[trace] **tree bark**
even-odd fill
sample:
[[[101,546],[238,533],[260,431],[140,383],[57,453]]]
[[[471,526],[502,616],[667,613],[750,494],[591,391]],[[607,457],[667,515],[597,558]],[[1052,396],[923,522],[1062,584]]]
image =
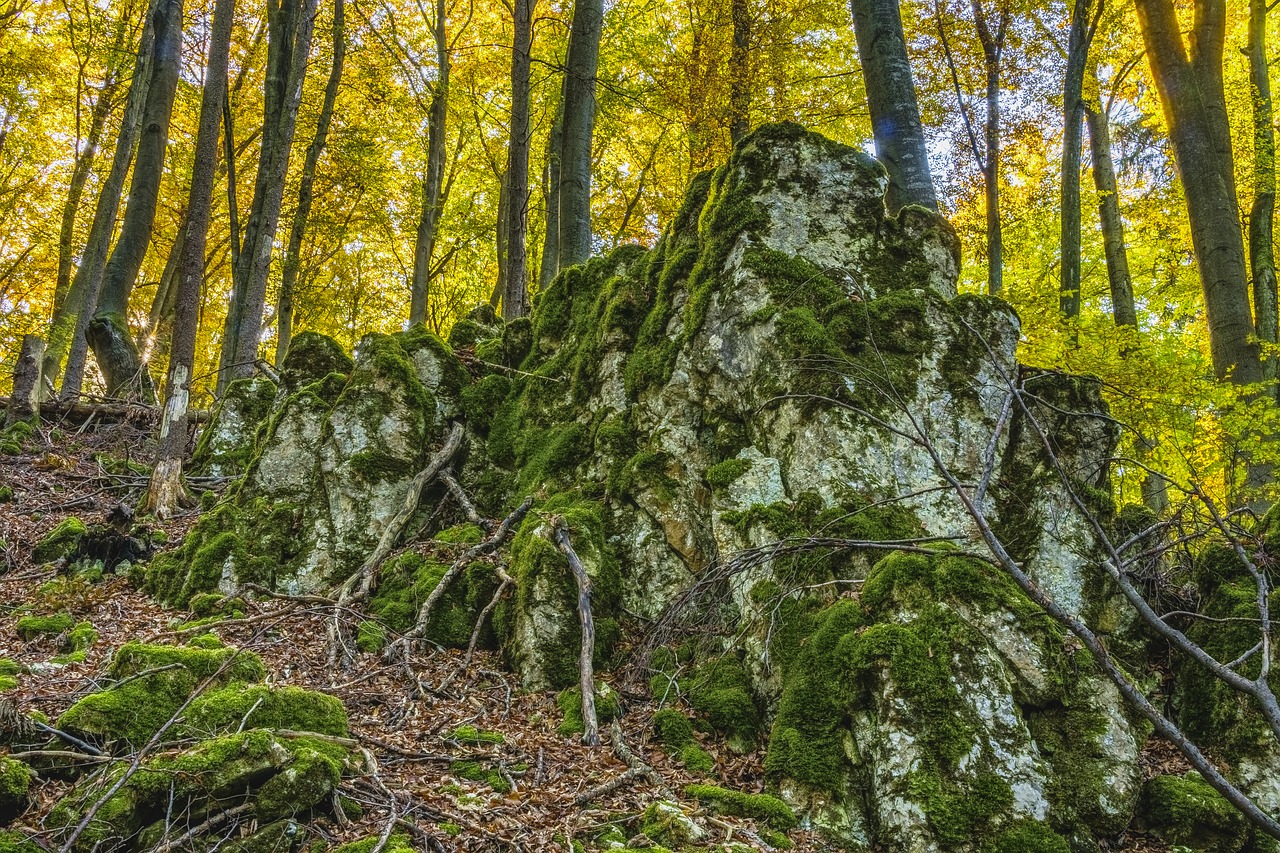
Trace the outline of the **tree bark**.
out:
[[[426,323],[432,273],[431,262],[438,233],[439,222],[443,211],[448,95],[451,59],[446,30],[446,12],[444,0],[436,0],[433,30],[437,64],[437,78],[430,102],[428,120],[428,152],[426,172],[423,187],[423,208],[416,235],[413,275],[411,286],[410,324]]]
[[[543,249],[539,274],[539,289],[543,290],[553,281],[559,269],[559,195],[564,116],[564,97],[562,84],[560,98],[557,103],[554,120],[548,138],[544,176],[545,209],[545,225]]]
[[[188,206],[188,219],[180,254],[172,343],[164,410],[159,433],[156,460],[148,490],[148,505],[162,520],[173,516],[185,496],[182,474],[188,432],[189,384],[193,373],[201,287],[203,282],[206,241],[210,220],[218,150],[219,125],[227,92],[228,64],[235,0],[217,0],[213,15]]]
[[[506,185],[507,191],[505,225],[507,258],[504,291],[502,297],[502,317],[508,320],[526,315],[529,311],[527,245],[527,231],[529,196],[529,153],[531,137],[530,117],[532,28],[536,0],[514,0],[512,66],[511,71],[512,103]]]
[[[897,0],[850,0],[851,8],[878,158],[884,163],[890,178],[885,203],[892,214],[904,206],[912,203],[937,212],[938,206],[930,173],[923,133]]]
[[[1278,338],[1277,281],[1273,244],[1273,226],[1276,188],[1273,113],[1266,46],[1267,0],[1250,0],[1249,46],[1248,50],[1253,99],[1254,156],[1253,181],[1254,198],[1249,217],[1249,259],[1252,274],[1256,335],[1263,344],[1276,345]],[[1265,379],[1274,380],[1277,376],[1277,356],[1269,352],[1264,361]]]
[[[45,361],[51,360],[53,350],[61,361],[61,352],[66,351],[66,363],[60,393],[61,399],[72,399],[80,394],[88,349],[87,328],[96,307],[107,256],[118,215],[120,200],[141,128],[142,116],[151,79],[155,31],[154,20],[159,0],[148,5],[111,168],[99,194],[82,259],[71,282],[64,305],[62,323],[51,328]]]
[[[1107,115],[1100,105],[1085,107],[1089,132],[1093,177],[1098,196],[1099,217],[1109,281],[1114,321],[1118,326],[1137,327],[1136,309],[1127,255],[1127,247],[1119,204],[1117,183],[1112,156]]]
[[[301,247],[313,201],[313,186],[319,159],[326,146],[328,133],[342,76],[346,49],[344,0],[335,0],[332,36],[332,63],[314,136],[306,152],[283,268],[277,307],[277,335],[275,363],[278,368],[282,366],[292,337],[293,297],[300,266]]]
[[[1187,201],[1193,248],[1204,293],[1213,365],[1218,378],[1245,385],[1264,379],[1250,308],[1242,233],[1234,181],[1234,168],[1223,86],[1222,65],[1225,30],[1225,0],[1203,0],[1197,3],[1189,53],[1171,0],[1135,0],[1147,53],[1169,127],[1174,157]]]
[[[5,427],[20,421],[34,421],[38,416],[40,401],[41,369],[44,352],[44,341],[37,335],[28,334],[23,336],[20,353],[13,374],[13,393],[10,398],[6,418],[4,422]]]
[[[1064,77],[1064,123],[1061,186],[1061,253],[1059,306],[1061,315],[1068,323],[1073,342],[1078,336],[1074,323],[1079,319],[1081,303],[1081,193],[1080,182],[1083,115],[1084,111],[1083,86],[1091,33],[1088,24],[1089,0],[1072,0],[1066,71]]]
[[[167,146],[169,126],[181,63],[183,0],[161,0],[156,9],[153,65],[129,196],[118,239],[107,262],[97,305],[87,331],[88,342],[103,374],[108,395],[136,397],[146,402],[154,401],[154,388],[129,329],[127,315],[131,293],[146,253],[155,217]]]
[[[234,286],[224,332],[217,389],[220,394],[232,380],[252,375],[257,360],[271,258],[283,200],[284,188],[316,13],[316,0],[269,0],[268,62],[264,94],[264,126],[254,196],[234,279]]]
[[[558,227],[559,233],[558,268],[562,269],[582,263],[590,257],[592,249],[591,208],[592,151],[596,106],[595,88],[603,23],[603,0],[576,0],[566,60],[559,193]]]
[[[733,32],[733,45],[730,57],[730,135],[732,143],[736,144],[750,132],[750,49],[752,22],[748,0],[732,0],[731,13]]]

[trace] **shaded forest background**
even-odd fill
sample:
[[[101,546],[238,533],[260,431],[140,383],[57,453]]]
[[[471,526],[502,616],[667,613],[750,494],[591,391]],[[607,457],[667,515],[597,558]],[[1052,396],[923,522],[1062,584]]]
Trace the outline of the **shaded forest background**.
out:
[[[1140,498],[1145,464],[1221,485],[1237,454],[1231,436],[1265,433],[1274,408],[1265,398],[1215,382],[1187,208],[1134,6],[1124,3],[923,0],[900,5],[935,187],[964,245],[961,291],[1000,293],[1023,317],[1022,361],[1102,377],[1116,418],[1132,427],[1116,479],[1121,495]],[[232,27],[224,127],[213,177],[213,207],[204,258],[192,382],[193,404],[206,405],[215,389],[234,266],[248,223],[265,137],[277,133],[282,110],[269,93],[270,31],[287,9],[315,9],[270,262],[259,356],[275,362],[282,315],[296,331],[319,330],[351,348],[364,333],[404,328],[413,312],[442,335],[471,307],[500,299],[508,270],[509,147],[513,126],[529,128],[528,259],[520,276],[534,296],[556,270],[545,262],[548,200],[573,5],[565,0],[490,2],[469,0],[348,0],[315,4],[237,4]],[[604,6],[591,154],[591,252],[627,243],[652,244],[677,211],[690,178],[725,161],[735,139],[764,122],[797,121],[840,141],[871,150],[871,128],[849,7],[840,0],[617,0]],[[85,253],[96,203],[111,171],[149,5],[146,1],[0,0],[0,383],[8,383],[24,334],[47,336]],[[181,62],[156,216],[126,317],[156,383],[165,377],[196,142],[215,3],[194,0],[183,11]],[[1273,157],[1257,146],[1258,81],[1250,79],[1250,4],[1227,3],[1222,69],[1242,224],[1246,229],[1259,197],[1274,192]],[[1109,195],[1094,183],[1102,152],[1111,154],[1134,294],[1134,322],[1124,322],[1113,303],[1097,210]],[[1080,177],[1082,237],[1078,311],[1064,302],[1061,218],[1064,162]],[[528,117],[512,104],[513,21],[532,13]],[[1075,62],[1088,127],[1064,136],[1064,109],[1075,18],[1092,36]],[[1257,0],[1267,44],[1277,43],[1275,17]],[[82,392],[104,393],[91,364]],[[50,378],[59,385],[64,367],[60,355]]]

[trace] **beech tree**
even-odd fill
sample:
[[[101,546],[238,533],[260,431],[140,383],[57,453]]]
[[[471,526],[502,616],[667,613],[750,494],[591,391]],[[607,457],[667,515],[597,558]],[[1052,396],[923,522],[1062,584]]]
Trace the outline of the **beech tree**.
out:
[[[1268,0],[1250,0],[1249,7],[1248,53],[1250,74],[1253,128],[1253,200],[1248,221],[1249,255],[1254,301],[1255,326],[1258,339],[1265,344],[1275,345],[1278,340],[1277,280],[1275,266],[1273,232],[1276,182],[1273,113],[1266,40]],[[1272,352],[1265,361],[1264,370],[1267,379],[1275,379],[1277,375],[1277,356]]]
[[[511,74],[512,104],[509,135],[509,150],[505,186],[506,191],[504,224],[506,257],[505,290],[502,296],[502,315],[506,320],[528,314],[527,232],[529,197],[529,161],[531,134],[530,98],[533,25],[536,0],[513,0],[513,36]]]
[[[931,176],[910,62],[907,53],[898,0],[850,0],[858,49],[866,91],[877,156],[888,170],[889,186],[886,202],[891,213],[910,203],[938,211],[938,205]]]
[[[415,238],[409,321],[411,325],[426,322],[428,314],[429,289],[433,273],[432,261],[445,201],[444,185],[447,154],[446,140],[451,54],[446,31],[446,8],[444,0],[436,0],[432,27],[436,64],[436,78],[432,86],[428,118],[427,161],[422,187],[421,213]]]
[[[142,127],[129,195],[119,237],[104,270],[99,298],[93,317],[87,328],[87,339],[104,378],[108,394],[134,396],[147,401],[154,399],[154,388],[130,330],[127,317],[130,297],[149,243],[163,171],[170,122],[179,73],[183,8],[181,0],[160,0],[155,9],[153,55],[151,77],[142,118]]]
[[[592,147],[596,113],[596,85],[604,11],[603,0],[576,0],[565,66],[558,191],[558,268],[562,269],[584,262],[592,252],[591,191],[592,177]]]

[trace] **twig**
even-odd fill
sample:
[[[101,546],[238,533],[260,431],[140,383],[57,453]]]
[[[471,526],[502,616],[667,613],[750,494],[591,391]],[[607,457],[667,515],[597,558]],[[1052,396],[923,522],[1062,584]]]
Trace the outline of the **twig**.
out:
[[[594,800],[611,793],[639,779],[649,778],[650,770],[640,767],[632,767],[615,777],[575,796],[574,801],[575,805],[581,807]]]
[[[577,607],[581,629],[581,638],[579,666],[582,713],[584,724],[583,742],[591,747],[599,745],[598,725],[594,697],[593,657],[594,653],[594,625],[591,608],[592,583],[589,575],[572,546],[565,521],[562,516],[556,516],[552,522],[554,542],[565,555],[578,587],[578,602]]]
[[[184,844],[204,832],[254,808],[254,803],[250,801],[215,814],[199,824],[193,826],[176,838],[165,841],[152,848],[148,853],[167,853]]]

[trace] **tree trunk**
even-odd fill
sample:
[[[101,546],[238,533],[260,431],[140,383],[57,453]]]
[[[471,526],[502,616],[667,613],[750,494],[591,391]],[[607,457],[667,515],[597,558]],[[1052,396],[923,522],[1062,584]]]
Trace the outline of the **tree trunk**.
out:
[[[423,188],[423,208],[416,235],[413,277],[411,285],[410,325],[425,323],[427,319],[432,260],[444,201],[443,187],[445,167],[448,94],[451,60],[446,33],[446,12],[444,0],[437,0],[435,8],[434,35],[438,73],[429,108],[428,125],[428,153],[426,173]]]
[[[193,172],[188,205],[188,220],[181,249],[171,353],[166,389],[166,400],[158,440],[156,464],[149,485],[147,505],[163,520],[176,512],[185,493],[182,483],[182,470],[186,447],[190,391],[189,384],[193,372],[201,286],[203,281],[206,239],[210,218],[218,148],[219,125],[227,90],[228,62],[235,0],[216,0],[211,29],[207,68],[196,141]]]
[[[169,126],[181,63],[183,9],[182,0],[161,0],[156,10],[153,66],[129,195],[119,237],[106,264],[97,306],[87,331],[87,338],[104,377],[108,395],[136,397],[146,402],[154,401],[154,388],[129,330],[127,315],[131,293],[146,253],[155,217],[167,146]]]
[[[502,317],[508,320],[527,315],[529,308],[527,261],[527,231],[529,196],[529,153],[531,137],[530,115],[532,24],[537,0],[514,0],[514,21],[511,77],[512,103],[506,185],[507,191],[505,224],[507,260],[504,291],[502,297]]]
[[[32,421],[38,418],[40,396],[41,374],[44,351],[44,341],[37,335],[28,334],[23,336],[20,353],[13,374],[13,390],[3,425],[8,426],[21,421]]]
[[[1225,33],[1225,0],[1205,0],[1196,4],[1191,53],[1187,53],[1172,0],[1135,0],[1147,53],[1168,124],[1174,156],[1187,201],[1193,246],[1204,293],[1212,359],[1216,376],[1243,384],[1258,382],[1264,378],[1250,310],[1245,261],[1222,76],[1222,57]]]
[[[1118,326],[1137,327],[1135,302],[1127,257],[1127,249],[1118,198],[1117,182],[1112,158],[1107,116],[1099,103],[1098,108],[1086,107],[1086,114],[1089,131],[1093,177],[1098,196],[1099,216],[1109,281],[1114,321]]]
[[[1252,274],[1256,335],[1264,344],[1275,345],[1278,339],[1277,282],[1273,244],[1273,225],[1276,187],[1273,115],[1266,44],[1267,0],[1250,0],[1249,54],[1250,74],[1253,91],[1254,165],[1253,173],[1254,197],[1249,219],[1249,259]],[[1273,381],[1277,375],[1277,358],[1274,352],[1267,354],[1264,364],[1265,378]]]
[[[884,163],[890,178],[885,202],[892,214],[904,206],[913,203],[937,212],[938,206],[930,173],[910,64],[907,56],[898,0],[850,0],[851,8],[878,158]]]
[[[592,148],[596,107],[595,89],[603,21],[603,0],[576,0],[566,58],[559,191],[558,227],[559,231],[558,268],[562,269],[585,262],[592,253],[591,206]]]
[[[154,41],[154,19],[160,0],[148,5],[111,168],[99,194],[84,252],[68,291],[61,323],[51,328],[46,357],[49,362],[56,352],[59,362],[66,351],[66,362],[60,394],[64,400],[80,395],[88,349],[87,328],[96,307],[107,256],[118,215],[120,200],[141,128],[142,116],[151,79]]]
[[[564,116],[564,99],[562,86],[561,96],[557,104],[554,120],[548,138],[544,176],[545,210],[545,225],[543,249],[539,274],[539,289],[544,291],[554,279],[559,269],[559,195]]]
[[[312,190],[319,159],[325,148],[343,70],[346,49],[344,0],[335,0],[332,36],[333,58],[315,134],[305,156],[283,269],[277,308],[277,336],[275,364],[282,367],[292,336],[293,297],[300,265],[301,246],[313,200]]]
[[[180,272],[181,256],[188,224],[188,213],[184,211],[170,254],[153,296],[146,324],[141,331],[143,359],[149,364],[154,363],[162,350],[165,328],[171,328],[174,315],[178,276]]]
[[[264,127],[253,201],[234,278],[234,286],[224,332],[217,389],[220,394],[232,380],[252,375],[257,359],[272,252],[277,230],[316,11],[316,0],[270,0],[268,7],[268,58],[264,97]]]
[[[731,140],[734,145],[747,135],[750,129],[750,47],[752,23],[748,0],[732,0],[731,11],[733,34],[733,46],[730,57],[730,132]]]
[[[1061,187],[1061,249],[1059,311],[1070,328],[1070,334],[1073,341],[1078,339],[1075,323],[1079,318],[1081,303],[1081,241],[1080,182],[1083,111],[1083,86],[1090,40],[1088,24],[1089,0],[1074,0],[1072,5],[1066,69],[1064,77],[1064,124]]]
[[[1000,132],[1001,118],[999,94],[1003,49],[1010,18],[1010,13],[1002,8],[995,32],[990,29],[981,0],[973,0],[972,5],[975,23],[984,56],[986,113],[984,125],[984,182],[988,262],[988,294],[995,296],[1002,292],[1003,252],[1002,226],[1000,216]]]

